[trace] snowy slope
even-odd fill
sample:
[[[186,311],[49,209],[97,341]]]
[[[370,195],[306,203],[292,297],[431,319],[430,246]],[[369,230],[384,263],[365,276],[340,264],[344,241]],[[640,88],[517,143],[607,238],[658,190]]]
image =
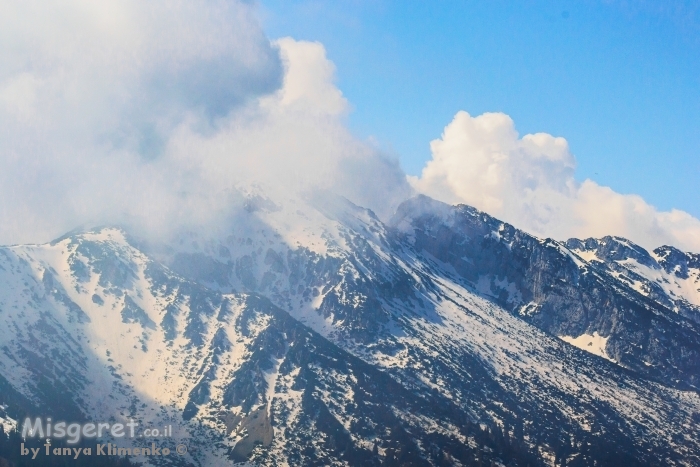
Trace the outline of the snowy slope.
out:
[[[601,239],[576,240],[572,239],[567,242],[578,255],[596,263],[600,263],[608,268],[613,275],[643,295],[666,304],[676,312],[700,322],[700,255],[682,252],[674,247],[663,246],[649,252],[625,239],[617,237],[605,237]]]
[[[668,456],[681,451],[692,457],[684,443],[695,437],[691,417],[698,409],[697,393],[674,390],[620,370],[620,366],[633,369],[626,355],[621,358],[605,353],[610,330],[605,337],[592,329],[589,334],[599,339],[599,347],[582,349],[615,361],[617,365],[583,355],[554,337],[568,334],[553,332],[550,337],[511,312],[530,308],[537,317],[543,306],[518,285],[521,278],[509,278],[505,271],[477,271],[471,276],[453,264],[427,252],[419,237],[433,228],[433,238],[441,238],[438,228],[458,226],[461,222],[450,207],[439,206],[427,209],[437,227],[416,227],[414,223],[399,219],[396,230],[389,229],[368,211],[338,199],[329,197],[296,203],[295,217],[310,220],[293,244],[255,243],[255,239],[242,250],[235,248],[248,240],[232,236],[223,243],[231,258],[217,266],[226,273],[218,280],[235,288],[263,293],[298,319],[341,347],[393,375],[407,387],[437,393],[459,405],[473,419],[496,424],[531,441],[530,449],[548,452],[565,448],[544,447],[550,434],[539,425],[528,434],[528,421],[551,419],[562,437],[593,437],[601,440],[613,425],[623,447],[642,443],[647,451],[665,449]],[[275,202],[276,209],[252,211],[249,215],[278,239],[290,235],[285,229],[298,229],[281,202]],[[596,281],[608,280],[588,268],[588,262],[560,243],[528,238],[546,253]],[[510,252],[519,247],[514,229],[499,222],[488,238]],[[639,367],[650,373],[662,364],[646,365],[651,356],[641,355]],[[573,284],[578,280],[561,271],[559,280]],[[478,375],[478,389],[466,382]],[[628,295],[609,285],[611,294]],[[474,260],[464,255],[463,262],[474,264]],[[509,400],[500,406],[493,400]],[[621,346],[618,336],[614,345]]]
[[[696,324],[651,295],[643,295],[585,247],[535,238],[471,208],[447,206],[421,197],[405,203],[389,224],[382,223],[372,212],[326,193],[293,198],[272,199],[259,192],[249,193],[244,209],[233,217],[225,235],[185,232],[161,244],[135,239],[116,227],[75,233],[50,244],[0,247],[0,375],[40,413],[71,419],[137,418],[145,426],[174,425],[176,438],[192,447],[186,461],[208,466],[250,460],[260,465],[470,465],[480,462],[508,465],[697,465],[700,461],[700,396],[692,387],[698,374]],[[687,265],[664,250],[650,257],[665,272],[685,281],[695,276],[694,256],[685,255]],[[2,422],[13,423],[9,405]]]
[[[455,431],[438,428],[451,417],[438,401],[425,405],[432,398],[407,391],[378,370],[345,353],[262,298],[241,294],[220,294],[182,279],[131,246],[124,232],[111,228],[66,237],[52,244],[14,247],[1,249],[2,313],[2,375],[35,405],[34,415],[72,420],[138,420],[142,427],[175,426],[174,439],[162,441],[170,446],[182,441],[191,448],[185,460],[206,466],[225,465],[251,457],[263,463],[274,462],[307,465],[311,461],[327,465],[379,461],[373,446],[382,444],[381,459],[409,457],[431,443],[442,440],[442,456],[453,452],[456,459],[490,458],[502,450],[502,442],[491,439],[483,429],[459,419],[452,420]],[[348,436],[333,411],[353,406],[353,418],[344,422],[366,427]],[[463,440],[471,438],[473,446],[468,453],[461,448]],[[11,425],[14,419],[3,414],[3,424]],[[415,425],[413,416],[419,416],[426,426]],[[425,453],[427,459],[437,456],[434,449]],[[378,405],[387,412],[377,413]]]

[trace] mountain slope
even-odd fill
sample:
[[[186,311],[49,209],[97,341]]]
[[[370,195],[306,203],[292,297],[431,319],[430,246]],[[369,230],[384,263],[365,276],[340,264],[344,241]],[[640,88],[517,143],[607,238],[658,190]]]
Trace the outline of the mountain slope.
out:
[[[660,436],[643,450],[649,452],[683,450],[696,429],[690,419],[696,410],[696,394],[672,391],[658,385],[649,385],[649,376],[671,387],[679,383],[652,373],[645,364],[635,368],[619,361],[617,365],[586,358],[571,363],[571,347],[540,333],[524,322],[522,318],[549,332],[546,327],[521,312],[527,305],[528,291],[508,280],[507,268],[513,266],[513,258],[499,256],[485,244],[473,244],[471,252],[463,234],[456,243],[444,242],[444,230],[461,222],[458,213],[466,207],[451,208],[421,197],[404,204],[388,228],[369,212],[328,196],[310,203],[326,219],[314,222],[306,233],[308,244],[265,253],[266,245],[253,243],[244,263],[234,252],[219,268],[227,273],[216,282],[263,293],[338,345],[393,374],[399,380],[418,391],[435,390],[460,403],[475,419],[508,420],[514,433],[535,420],[546,420],[552,404],[562,408],[554,420],[555,431],[570,423],[561,436],[576,439],[575,431],[590,429],[586,417],[599,421],[607,438],[609,427],[616,426],[622,439],[615,442],[626,447]],[[567,272],[566,267],[586,267],[585,262],[555,241],[541,241],[506,226],[536,246],[534,267],[549,265],[547,270],[538,271],[538,298],[552,301],[544,303],[559,322],[566,322],[567,296],[556,296],[552,282]],[[593,272],[592,286],[602,288],[612,298],[626,304],[631,292],[610,279]],[[282,209],[250,213],[262,224],[284,238],[284,223],[275,218]],[[429,215],[434,225],[420,225],[420,216],[411,216],[412,228],[400,225],[405,210]],[[678,425],[669,431],[662,427],[653,437],[647,429],[658,423],[645,419],[651,410],[654,418]],[[476,239],[493,236],[503,224],[489,217],[490,225],[472,235]],[[532,445],[565,443],[547,441],[546,429],[538,425],[538,432],[521,435],[536,440]],[[424,233],[439,245],[434,255],[415,239]],[[222,246],[233,253],[243,240],[232,237]],[[532,411],[519,420],[506,412],[525,407]],[[592,382],[588,389],[593,404],[587,407],[582,380]],[[471,273],[449,258],[451,254],[477,270]],[[677,371],[668,358],[658,365],[664,371]],[[508,400],[507,409],[491,409],[494,400]],[[669,314],[667,326],[678,325],[675,314]],[[619,388],[633,387],[632,394],[622,396]],[[637,303],[643,313],[654,313],[660,309],[655,304],[651,312]],[[427,209],[415,209],[415,203],[429,202]],[[636,400],[635,404],[617,403],[621,398]],[[479,253],[491,262],[477,263]],[[583,289],[585,293],[596,298],[598,292]],[[674,440],[667,433],[683,433]],[[688,346],[693,351],[698,348],[692,340]],[[692,367],[683,374],[695,376]],[[448,255],[440,259],[439,248]],[[606,398],[598,394],[605,386]],[[665,403],[678,396],[678,403]],[[476,375],[478,383],[467,383]],[[532,370],[544,366],[542,372]]]
[[[173,443],[184,439],[190,448],[183,461],[209,466],[249,459],[261,465],[533,465],[695,465],[700,463],[700,397],[697,392],[697,322],[621,280],[607,264],[589,257],[576,245],[535,238],[466,206],[452,207],[421,197],[405,202],[387,225],[371,212],[329,194],[273,201],[255,193],[223,237],[186,234],[166,243],[149,243],[112,228],[71,234],[50,244],[0,248],[0,373],[8,389],[1,401],[16,418],[27,412],[71,419],[137,418],[144,426],[176,426]],[[597,349],[575,340],[584,350],[566,343],[585,335],[600,337]]]
[[[670,386],[682,388],[697,388],[700,381],[700,327],[696,321],[678,313],[666,300],[659,301],[640,292],[608,267],[602,267],[598,261],[587,261],[581,251],[550,239],[540,240],[467,206],[450,207],[421,196],[402,205],[392,222],[414,248],[450,266],[461,282],[492,298],[495,302],[552,335],[572,338],[599,335],[606,339],[605,356],[622,366]],[[575,248],[579,244],[571,239],[567,244]]]
[[[609,272],[642,294],[684,316],[700,323],[700,255],[682,252],[672,246],[663,246],[649,252],[625,239],[617,237],[605,237],[601,239],[589,239],[583,240],[573,239],[567,240],[567,246],[590,262],[604,264]]]
[[[451,457],[467,466],[479,459],[528,459],[529,454],[469,420],[448,402],[434,395],[410,392],[384,373],[341,350],[262,298],[243,294],[222,295],[182,279],[130,246],[122,231],[108,229],[69,237],[50,245],[14,247],[1,250],[0,273],[4,284],[2,306],[3,351],[0,367],[12,387],[2,395],[16,412],[68,420],[103,420],[135,418],[144,426],[176,425],[175,439],[188,443],[192,455],[186,460],[203,465],[228,465],[228,459],[243,460],[251,456],[261,462],[288,462],[299,465],[329,465],[337,462],[368,465],[396,462],[406,465],[431,465]],[[11,394],[23,392],[30,401],[19,407]]]

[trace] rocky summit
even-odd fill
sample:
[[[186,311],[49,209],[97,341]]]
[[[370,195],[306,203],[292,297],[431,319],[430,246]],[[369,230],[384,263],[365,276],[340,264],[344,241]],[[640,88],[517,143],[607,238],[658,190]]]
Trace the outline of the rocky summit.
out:
[[[538,238],[466,205],[452,206],[421,196],[406,201],[384,222],[370,211],[326,192],[281,200],[250,193],[223,233],[181,231],[157,242],[115,226],[73,232],[48,244],[0,247],[0,422],[5,432],[21,426],[26,416],[89,422],[137,421],[140,427],[172,427],[172,435],[156,440],[163,446],[185,445],[187,451],[166,456],[132,456],[144,465],[379,466],[698,466],[700,455],[700,256],[663,245],[651,252],[623,238],[553,240]],[[103,441],[133,447],[146,441],[115,437]]]

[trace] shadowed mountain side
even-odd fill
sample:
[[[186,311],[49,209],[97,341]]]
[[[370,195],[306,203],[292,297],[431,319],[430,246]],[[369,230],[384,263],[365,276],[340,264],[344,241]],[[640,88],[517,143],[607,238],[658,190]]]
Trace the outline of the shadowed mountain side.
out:
[[[540,240],[473,208],[461,205],[453,207],[421,196],[401,204],[391,223],[401,241],[408,242],[418,254],[425,254],[447,264],[460,281],[527,321],[555,336],[577,336],[598,334],[607,338],[606,354],[619,364],[672,387],[696,389],[700,384],[700,324],[679,314],[664,303],[642,294],[614,275],[602,263],[585,261],[561,243],[550,239]]]

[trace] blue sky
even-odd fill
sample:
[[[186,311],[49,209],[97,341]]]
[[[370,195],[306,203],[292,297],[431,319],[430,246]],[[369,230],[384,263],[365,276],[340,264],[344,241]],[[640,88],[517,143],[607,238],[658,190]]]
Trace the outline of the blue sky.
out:
[[[590,178],[621,193],[636,193],[661,210],[679,208],[699,218],[700,150],[700,4],[696,2],[445,1],[437,2],[395,1],[318,1],[262,0],[263,28],[271,38],[287,36],[322,42],[337,68],[337,83],[354,108],[348,118],[351,129],[362,138],[375,138],[381,147],[398,157],[408,174],[418,174],[430,156],[429,141],[438,138],[459,109],[474,115],[498,110],[511,116],[520,134],[543,132],[566,138],[578,163],[576,180]]]

